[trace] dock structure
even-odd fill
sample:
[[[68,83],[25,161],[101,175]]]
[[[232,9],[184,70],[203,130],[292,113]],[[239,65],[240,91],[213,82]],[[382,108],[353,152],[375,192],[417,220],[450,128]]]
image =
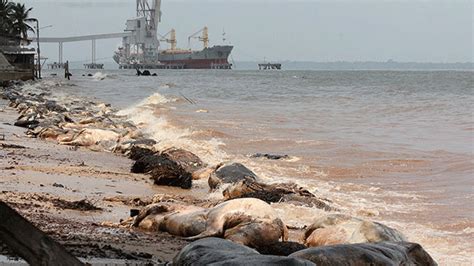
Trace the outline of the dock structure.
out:
[[[64,69],[65,65],[66,64],[62,63],[55,62],[47,65],[48,67],[48,69]]]
[[[262,64],[258,64],[259,68],[259,70],[281,70],[282,66],[282,64],[276,63],[264,63]]]
[[[104,39],[116,39],[120,38],[129,37],[134,34],[130,32],[125,32],[123,33],[115,33],[101,34],[80,36],[66,37],[43,37],[39,38],[39,43],[57,43],[59,48],[58,61],[56,67],[60,66],[60,67],[64,68],[63,57],[63,50],[64,43],[78,42],[87,41],[91,41],[91,64],[86,64],[92,66],[101,64],[96,64],[96,55],[97,57],[96,48],[96,41]],[[33,38],[32,37],[33,41],[37,41],[37,38]]]
[[[232,64],[223,64],[211,63],[211,69],[232,69]]]
[[[84,64],[85,69],[102,69],[104,68],[104,64],[94,63],[90,63],[88,64]]]

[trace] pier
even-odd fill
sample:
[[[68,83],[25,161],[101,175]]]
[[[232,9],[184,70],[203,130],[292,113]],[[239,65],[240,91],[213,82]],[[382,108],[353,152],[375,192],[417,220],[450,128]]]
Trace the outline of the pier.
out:
[[[259,70],[281,70],[282,66],[282,64],[276,63],[264,63],[262,64],[258,64],[259,68]]]
[[[102,69],[104,68],[104,64],[92,63],[88,63],[90,64],[84,64],[84,68],[87,69]]]
[[[222,64],[212,63],[211,65],[211,69],[232,69],[232,64]]]
[[[58,57],[58,62],[53,63],[47,65],[53,69],[64,68],[63,55],[63,49],[64,43],[72,42],[91,41],[91,64],[85,64],[84,67],[90,69],[102,69],[104,64],[96,64],[96,40],[105,39],[114,39],[128,37],[133,35],[133,33],[125,32],[123,33],[115,33],[103,34],[91,35],[68,37],[43,37],[39,38],[39,43],[57,43],[59,48]],[[37,40],[37,38],[33,38],[33,42]],[[100,68],[99,67],[102,65],[102,67]]]
[[[65,64],[63,63],[61,63],[55,62],[47,65],[48,67],[48,69],[53,69],[51,70],[58,69],[63,69],[65,68]]]

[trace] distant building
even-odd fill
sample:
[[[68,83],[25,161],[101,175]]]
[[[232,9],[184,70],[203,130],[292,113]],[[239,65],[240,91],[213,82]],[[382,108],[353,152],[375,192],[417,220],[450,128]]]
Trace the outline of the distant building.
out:
[[[0,36],[0,83],[15,80],[32,80],[35,76],[35,49],[26,48],[22,47],[29,44],[29,41],[16,37]]]

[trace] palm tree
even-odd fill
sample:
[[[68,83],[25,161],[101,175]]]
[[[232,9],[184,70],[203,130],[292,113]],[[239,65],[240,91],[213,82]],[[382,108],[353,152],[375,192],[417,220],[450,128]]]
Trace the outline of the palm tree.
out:
[[[12,3],[7,0],[0,0],[0,33],[1,35],[5,35],[9,34],[12,27],[11,14],[12,16],[13,7],[13,3]]]
[[[11,26],[12,26],[10,32],[14,35],[22,38],[23,39],[27,39],[28,37],[28,31],[30,31],[34,32],[34,29],[27,23],[33,21],[33,19],[29,18],[29,12],[33,9],[31,8],[27,9],[24,4],[17,3],[12,5],[12,12],[10,16]]]

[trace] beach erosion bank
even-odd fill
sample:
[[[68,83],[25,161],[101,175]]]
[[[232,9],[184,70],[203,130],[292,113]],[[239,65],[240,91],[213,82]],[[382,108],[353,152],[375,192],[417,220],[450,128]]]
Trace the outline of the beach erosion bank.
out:
[[[55,232],[57,237],[77,240],[76,245],[93,246],[99,237],[104,245],[118,239],[116,248],[112,245],[110,252],[120,254],[116,249],[131,256],[148,258],[150,253],[164,260],[170,260],[187,242],[166,234],[152,235],[143,234],[137,239],[135,235],[140,232],[131,233],[126,230],[119,230],[116,226],[104,227],[104,222],[116,223],[121,219],[127,218],[130,207],[140,207],[152,202],[155,194],[167,195],[173,198],[182,198],[189,202],[196,200],[210,200],[218,198],[219,193],[214,193],[210,199],[206,193],[206,182],[196,182],[192,195],[188,191],[167,187],[154,186],[147,176],[130,174],[130,168],[133,162],[121,156],[117,156],[103,150],[114,150],[116,142],[104,141],[98,147],[94,141],[89,145],[83,145],[97,151],[93,152],[80,147],[79,142],[65,146],[59,146],[52,142],[26,137],[22,128],[12,126],[18,116],[15,109],[6,107],[8,103],[3,100],[0,114],[9,125],[1,125],[5,135],[5,143],[24,146],[24,149],[13,146],[1,150],[6,160],[2,160],[2,184],[3,190],[2,199],[15,205],[46,232]],[[99,211],[78,212],[73,210],[64,209],[64,201],[73,202],[83,199],[103,209]],[[27,91],[36,93],[36,97],[43,93],[51,93],[50,87],[59,86],[53,82],[40,85],[27,84]],[[107,104],[96,102],[87,104],[96,108],[97,114],[114,113]],[[46,98],[52,97],[61,104],[63,95],[42,95]],[[294,230],[292,238],[298,240],[303,230]],[[284,213],[292,207],[280,206],[279,210],[283,215],[292,216]],[[68,96],[70,102],[76,102],[77,106],[82,105],[80,97],[73,100]],[[158,247],[154,244],[157,239],[167,243]],[[110,258],[122,258],[123,255],[111,255]],[[304,217],[294,217],[290,220],[295,221]],[[97,121],[92,121],[81,125],[89,125]],[[63,144],[75,140],[63,140]],[[321,209],[315,213],[325,213]],[[314,217],[305,217],[309,221]],[[71,236],[71,227],[75,229]],[[66,232],[65,236],[57,232]],[[75,231],[80,236],[74,236]],[[374,215],[369,212],[368,217]],[[298,223],[295,227],[302,226]],[[69,240],[65,240],[67,246]]]

